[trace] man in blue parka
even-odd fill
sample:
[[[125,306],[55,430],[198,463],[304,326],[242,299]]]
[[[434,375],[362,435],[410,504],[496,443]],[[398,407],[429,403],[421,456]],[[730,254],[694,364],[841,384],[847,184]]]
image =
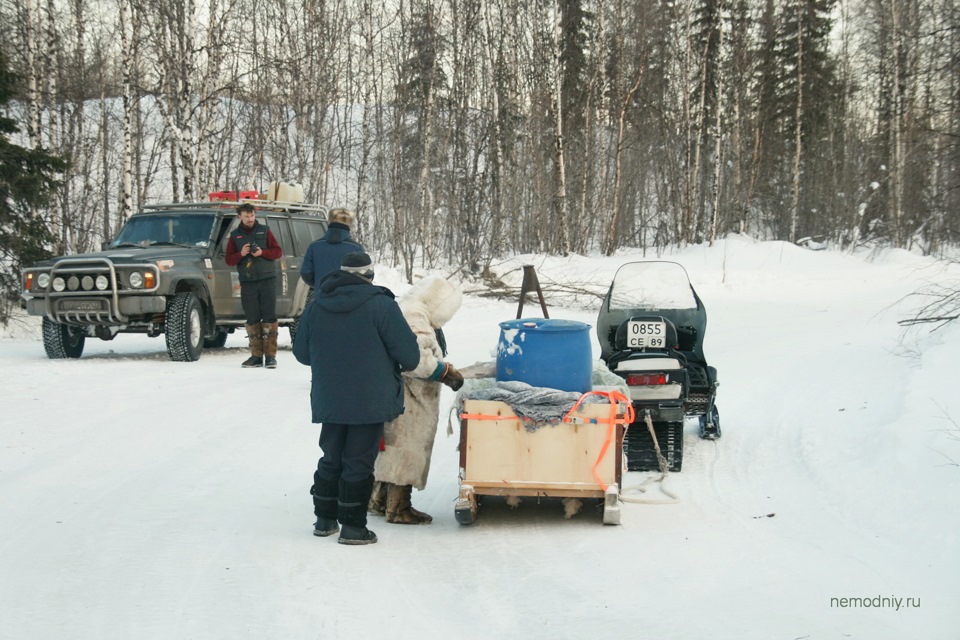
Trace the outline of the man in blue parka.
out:
[[[335,208],[328,211],[328,227],[324,237],[312,242],[307,249],[301,267],[301,277],[306,284],[315,288],[320,280],[327,274],[340,268],[342,259],[349,253],[360,252],[364,251],[363,247],[352,238],[350,233],[355,221],[355,216],[349,209]]]
[[[312,369],[311,395],[312,423],[322,423],[319,444],[323,454],[318,463],[311,492],[316,516],[314,535],[328,536],[340,531],[339,542],[343,544],[368,544],[377,542],[377,536],[366,528],[367,507],[374,483],[373,469],[386,423],[403,413],[404,389],[400,372],[414,370],[419,363],[420,351],[416,338],[389,289],[371,284],[374,274],[370,257],[363,252],[347,254],[339,269],[319,279],[313,302],[305,311],[292,348],[296,359]]]

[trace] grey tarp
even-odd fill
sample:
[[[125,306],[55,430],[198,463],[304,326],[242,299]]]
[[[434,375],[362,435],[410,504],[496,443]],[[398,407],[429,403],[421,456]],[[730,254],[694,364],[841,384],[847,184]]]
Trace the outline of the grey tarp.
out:
[[[494,378],[478,378],[467,380],[456,396],[453,408],[459,417],[463,412],[463,402],[468,399],[498,401],[508,404],[516,415],[522,418],[526,430],[533,431],[544,426],[552,426],[558,424],[580,399],[583,394],[542,387],[534,387],[524,382],[514,381],[497,382]],[[593,388],[598,391],[619,391],[629,398],[629,391],[623,379],[608,370],[605,364],[599,360],[594,363],[593,376]],[[590,394],[583,401],[588,404],[610,402],[605,396]]]

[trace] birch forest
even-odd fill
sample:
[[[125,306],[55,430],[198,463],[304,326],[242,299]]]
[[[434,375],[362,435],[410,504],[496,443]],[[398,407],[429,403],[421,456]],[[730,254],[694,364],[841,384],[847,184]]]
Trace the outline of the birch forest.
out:
[[[380,258],[411,269],[448,264],[477,273],[498,256],[517,253],[613,253],[619,248],[710,242],[729,233],[844,249],[871,243],[940,255],[960,238],[960,0],[0,0],[0,47],[20,85],[4,114],[18,123],[20,144],[58,156],[70,164],[49,206],[39,211],[52,233],[52,254],[97,250],[145,202],[205,200],[211,190],[265,188],[274,179],[301,183],[309,201],[357,210],[359,239]]]

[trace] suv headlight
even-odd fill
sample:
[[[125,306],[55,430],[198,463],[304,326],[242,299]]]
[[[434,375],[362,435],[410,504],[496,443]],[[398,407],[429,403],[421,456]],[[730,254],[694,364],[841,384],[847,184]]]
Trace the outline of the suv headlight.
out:
[[[53,289],[58,292],[64,292],[66,285],[65,280],[59,276],[53,279]]]
[[[129,278],[129,283],[131,287],[136,288],[142,288],[143,284],[143,275],[139,272],[135,271],[130,273]]]
[[[50,282],[50,275],[47,273],[41,273],[37,278],[37,284],[38,288],[45,290],[48,286]]]
[[[95,285],[97,289],[102,291],[106,290],[109,286],[109,279],[104,275],[98,275],[95,281]]]

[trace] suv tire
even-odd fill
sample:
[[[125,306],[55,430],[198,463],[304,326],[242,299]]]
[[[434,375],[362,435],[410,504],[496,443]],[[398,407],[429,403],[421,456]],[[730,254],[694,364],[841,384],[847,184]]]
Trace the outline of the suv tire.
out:
[[[85,343],[85,334],[82,328],[54,322],[44,316],[42,323],[42,335],[44,348],[48,357],[52,359],[81,358]]]
[[[314,289],[310,288],[307,295],[303,311],[302,311],[301,315],[296,317],[293,322],[288,325],[288,328],[290,336],[291,348],[295,340],[297,331],[299,330],[300,321],[303,313],[305,314],[314,296]]]
[[[216,349],[223,348],[225,345],[229,334],[227,331],[218,327],[213,337],[209,338],[204,338],[203,343],[203,347],[206,349]]]
[[[203,350],[203,308],[197,296],[191,292],[182,292],[177,294],[168,302],[166,314],[165,334],[168,356],[174,361],[192,362],[198,360]]]

